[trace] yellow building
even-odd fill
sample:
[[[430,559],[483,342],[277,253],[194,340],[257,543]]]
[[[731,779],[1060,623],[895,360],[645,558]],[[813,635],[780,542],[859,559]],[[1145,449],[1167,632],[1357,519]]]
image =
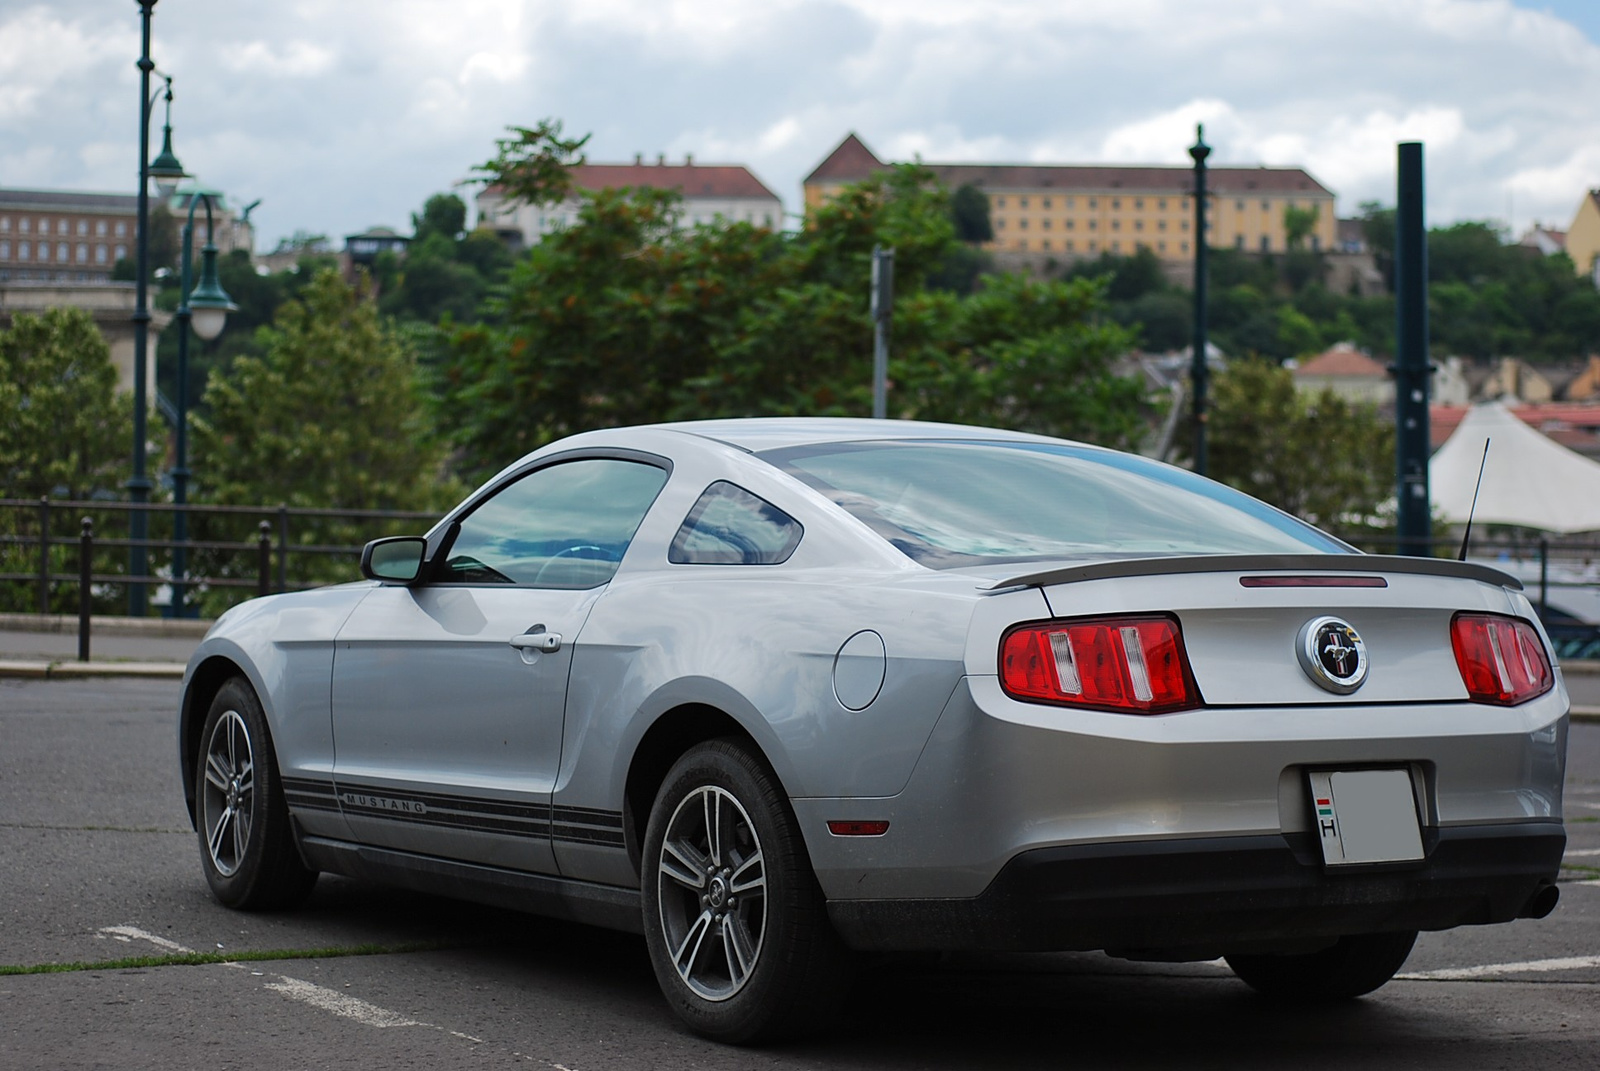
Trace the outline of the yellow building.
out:
[[[1193,256],[1193,168],[1174,166],[941,164],[926,164],[950,190],[971,184],[988,196],[994,239],[984,247],[992,251],[1097,257],[1100,253],[1131,254],[1143,245],[1163,259],[1183,260]],[[1316,212],[1307,243],[1312,250],[1336,249],[1335,195],[1299,167],[1208,167],[1210,246],[1278,253],[1286,251],[1285,209]],[[804,181],[804,198],[808,213],[844,187],[886,167],[853,132]]]
[[[1600,261],[1596,261],[1600,253],[1600,189],[1587,191],[1567,232],[1565,249],[1579,272],[1600,279]]]

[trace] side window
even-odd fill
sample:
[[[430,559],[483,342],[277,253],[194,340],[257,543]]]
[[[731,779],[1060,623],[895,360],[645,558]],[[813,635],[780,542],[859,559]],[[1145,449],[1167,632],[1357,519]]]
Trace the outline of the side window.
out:
[[[668,556],[670,562],[677,564],[769,565],[782,563],[790,557],[803,535],[803,527],[776,506],[732,483],[719,481],[710,485],[692,508],[672,541]]]
[[[642,520],[667,478],[665,470],[647,463],[613,459],[584,459],[555,464],[535,471],[499,491],[461,521],[461,527],[437,580],[444,583],[517,584],[583,590],[609,581]]]

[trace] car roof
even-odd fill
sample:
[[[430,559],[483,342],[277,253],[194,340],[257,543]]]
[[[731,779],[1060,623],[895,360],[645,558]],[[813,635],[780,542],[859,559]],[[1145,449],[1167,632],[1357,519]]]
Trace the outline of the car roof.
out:
[[[979,426],[917,421],[818,417],[772,417],[673,422],[653,426],[696,435],[752,452],[759,452],[796,446],[835,442],[878,441],[921,439],[952,439],[1033,442],[1064,442],[1051,437]]]

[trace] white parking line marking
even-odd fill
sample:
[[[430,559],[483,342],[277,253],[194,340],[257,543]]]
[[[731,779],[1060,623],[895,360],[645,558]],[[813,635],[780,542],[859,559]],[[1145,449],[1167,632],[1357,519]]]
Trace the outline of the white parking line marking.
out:
[[[396,1013],[353,997],[301,980],[281,975],[282,982],[266,983],[266,988],[340,1016],[377,1028],[416,1026],[429,1026],[429,1024],[406,1018]]]
[[[1581,857],[1600,856],[1600,849],[1569,849],[1564,852],[1564,857]]]
[[[1463,980],[1517,973],[1539,973],[1587,969],[1600,967],[1600,956],[1584,956],[1469,967],[1397,974],[1395,978],[1405,980]]]
[[[194,950],[183,945],[150,933],[132,925],[122,925],[101,928],[96,935],[101,938],[110,937],[128,944],[133,940],[143,940],[175,954],[193,954]]]

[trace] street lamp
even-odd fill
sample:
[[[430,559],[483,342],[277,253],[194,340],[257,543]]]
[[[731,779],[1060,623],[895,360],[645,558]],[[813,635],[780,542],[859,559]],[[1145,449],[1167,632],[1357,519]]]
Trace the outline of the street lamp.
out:
[[[1207,257],[1208,243],[1206,209],[1206,161],[1212,150],[1203,140],[1203,125],[1197,124],[1197,142],[1187,150],[1194,162],[1195,229],[1196,233],[1193,288],[1194,306],[1191,371],[1195,436],[1194,473],[1207,476],[1208,462],[1206,419],[1208,367],[1207,362]]]
[[[177,356],[175,468],[171,472],[174,496],[173,600],[173,616],[184,617],[186,590],[187,484],[190,473],[187,464],[188,340],[190,326],[203,341],[215,340],[224,328],[227,314],[237,308],[222,287],[218,276],[212,199],[210,194],[197,190],[190,198],[187,220],[182,232],[180,283],[180,302],[175,315],[178,333]],[[196,207],[203,201],[206,209],[206,243],[202,250],[201,281],[191,289],[193,234]]]
[[[165,76],[169,118],[163,151],[156,161],[149,160],[150,119],[157,96],[150,94],[150,75],[156,68],[150,56],[151,21],[155,0],[137,0],[141,14],[141,54],[137,64],[140,74],[139,180],[137,193],[135,303],[132,319],[134,326],[134,398],[132,474],[126,485],[134,508],[130,511],[129,534],[129,615],[142,618],[147,611],[147,591],[144,579],[148,571],[148,516],[143,507],[153,486],[146,473],[148,391],[146,381],[149,367],[148,328],[152,318],[148,305],[149,256],[149,182],[154,176],[168,192],[183,175],[182,168],[171,151],[170,134],[171,79]]]

